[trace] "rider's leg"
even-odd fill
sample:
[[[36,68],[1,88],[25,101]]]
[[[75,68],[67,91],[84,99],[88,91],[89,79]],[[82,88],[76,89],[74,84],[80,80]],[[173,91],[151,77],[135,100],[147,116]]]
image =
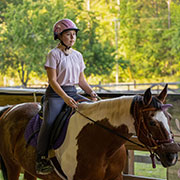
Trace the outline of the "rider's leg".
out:
[[[43,121],[38,138],[37,149],[37,155],[36,168],[36,172],[39,174],[49,174],[51,171],[52,173],[53,168],[50,163],[48,159],[47,160],[48,155],[49,143],[51,133],[53,124],[56,118],[60,112],[64,104],[64,101],[59,97],[55,97],[51,98],[51,97],[46,99],[43,106],[44,106],[44,111],[43,115],[44,117]]]

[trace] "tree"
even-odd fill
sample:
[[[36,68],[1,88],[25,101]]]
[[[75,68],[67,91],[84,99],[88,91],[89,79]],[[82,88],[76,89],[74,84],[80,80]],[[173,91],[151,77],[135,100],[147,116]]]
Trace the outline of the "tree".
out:
[[[130,60],[131,64],[131,69],[134,78],[141,78],[139,77],[150,78],[167,76],[172,74],[172,68],[174,63],[173,56],[170,55],[172,44],[170,46],[171,38],[167,32],[171,30],[168,27],[168,13],[167,2],[163,0],[159,1],[148,1],[144,0],[140,1],[132,1],[134,0],[128,1],[129,2],[125,1],[121,1],[121,8],[120,19],[121,24],[120,39],[121,39],[120,46],[121,49],[124,53],[124,57]]]
[[[80,0],[70,0],[66,5],[65,11],[77,24],[81,31],[78,34],[78,39],[75,45],[76,49],[83,53],[84,58],[86,66],[87,67],[85,71],[86,76],[97,75],[110,75],[115,61],[115,48],[112,42],[112,35],[110,30],[112,27],[108,25],[112,22],[108,22],[104,14],[109,14],[108,9],[108,5],[105,10],[105,6],[104,1],[96,1],[98,2],[93,1],[93,7],[89,6],[87,7],[86,1]]]
[[[171,1],[171,13],[168,14],[168,10],[167,1],[161,0],[157,1],[151,0],[150,1],[144,0],[121,0],[119,5],[118,1],[98,0],[71,0],[67,1],[63,0],[44,0],[40,1],[34,0],[15,0],[17,1],[8,0],[6,4],[3,4],[4,9],[2,11],[1,17],[3,17],[0,26],[0,41],[1,45],[0,54],[0,68],[3,73],[6,73],[9,67],[17,69],[20,78],[23,85],[26,86],[32,72],[36,72],[39,76],[45,72],[43,68],[45,61],[45,57],[49,50],[56,46],[57,42],[53,41],[53,35],[52,28],[54,23],[58,20],[64,18],[72,19],[80,29],[78,33],[77,41],[74,48],[78,50],[83,54],[86,66],[85,74],[89,77],[92,75],[99,75],[103,77],[110,77],[113,82],[115,79],[114,73],[115,69],[115,64],[119,64],[119,74],[122,81],[130,79],[149,78],[174,75],[179,73],[179,26],[180,6],[179,1],[175,0]],[[118,22],[118,30],[115,35],[115,21]],[[115,37],[117,38],[117,45],[115,42]]]
[[[7,6],[6,10],[3,14],[5,20],[5,24],[1,32],[2,37],[1,42],[1,60],[0,67],[2,72],[5,73],[9,66],[10,67],[17,70],[21,81],[23,86],[26,86],[30,76],[30,73],[34,71],[35,72],[40,75],[45,72],[43,67],[45,58],[45,54],[47,54],[49,50],[49,47],[53,45],[53,35],[52,30],[53,24],[56,20],[55,21],[56,16],[51,16],[58,11],[53,9],[54,6],[48,1],[38,1],[34,2],[31,0],[27,0],[20,4],[16,5],[10,4]],[[58,14],[63,16],[63,8]],[[59,0],[57,3],[61,2]]]
[[[114,49],[111,44],[111,41],[105,38],[106,35],[100,37],[101,34],[98,31],[100,24],[96,22],[97,12],[82,11],[84,1],[80,0],[72,1],[55,0],[57,1],[42,1],[24,0],[23,3],[16,6],[12,4],[8,5],[3,15],[5,19],[4,27],[1,31],[2,38],[1,41],[2,46],[1,51],[1,60],[0,67],[3,73],[5,73],[9,66],[17,70],[23,86],[27,86],[31,72],[35,72],[40,75],[45,72],[43,68],[45,57],[49,50],[56,46],[56,42],[53,41],[53,37],[52,28],[54,23],[58,20],[64,18],[69,18],[76,22],[81,30],[78,36],[79,36],[75,48],[83,53],[87,68],[85,73],[88,77],[92,74],[110,74],[113,66],[114,59],[113,55]],[[105,39],[106,39],[106,43],[104,44]]]

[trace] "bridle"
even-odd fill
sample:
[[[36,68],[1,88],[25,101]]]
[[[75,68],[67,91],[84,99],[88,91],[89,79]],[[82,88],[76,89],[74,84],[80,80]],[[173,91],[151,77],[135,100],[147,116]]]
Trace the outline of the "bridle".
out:
[[[170,143],[174,142],[174,141],[173,137],[171,140],[171,138],[163,140],[155,140],[151,132],[147,126],[145,122],[144,115],[144,113],[152,111],[164,110],[160,107],[142,107],[140,106],[144,106],[143,101],[143,97],[138,95],[134,97],[133,100],[131,108],[131,113],[133,116],[135,120],[135,127],[137,136],[140,141],[143,136],[146,140],[147,138],[148,143],[146,144],[143,143],[148,150],[149,150],[152,161],[153,168],[155,168],[155,164],[154,157],[155,156],[158,158],[156,153],[155,152],[160,146],[166,143]],[[163,136],[163,134],[160,129],[160,132]],[[147,145],[148,144],[150,145]]]
[[[147,126],[144,121],[144,119],[143,117],[141,122],[140,121],[140,119],[136,121],[138,121],[137,124],[137,128],[136,130],[138,138],[140,135],[140,133],[143,133],[145,137],[145,135],[144,132],[140,130],[140,122],[141,124],[142,123],[144,130],[148,133],[146,133],[148,136],[148,140],[152,147],[150,148],[154,149],[157,149],[158,148],[160,144],[166,143],[170,143],[174,140],[173,139],[161,140],[155,140],[152,135],[148,128],[147,127]],[[142,108],[142,113],[145,112],[152,111],[156,111],[159,109],[155,108],[144,108],[143,110]],[[160,131],[161,133],[161,130]]]

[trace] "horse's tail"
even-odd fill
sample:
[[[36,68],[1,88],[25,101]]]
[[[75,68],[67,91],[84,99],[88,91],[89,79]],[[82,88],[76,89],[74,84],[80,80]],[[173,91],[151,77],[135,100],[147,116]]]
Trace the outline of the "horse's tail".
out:
[[[2,173],[4,180],[8,180],[8,176],[7,171],[5,164],[1,155],[0,156],[0,164]]]

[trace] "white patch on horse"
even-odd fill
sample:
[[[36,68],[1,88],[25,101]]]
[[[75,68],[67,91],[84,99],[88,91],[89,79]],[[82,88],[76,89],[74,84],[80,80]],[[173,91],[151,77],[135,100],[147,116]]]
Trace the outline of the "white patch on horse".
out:
[[[61,165],[62,169],[66,175],[70,180],[74,178],[73,177],[75,173],[77,165],[77,161],[76,156],[77,158],[77,152],[78,148],[77,145],[77,141],[76,137],[77,137],[81,130],[85,125],[89,123],[90,122],[86,120],[81,116],[77,113],[75,113],[71,118],[68,126],[68,130],[64,142],[60,148],[55,151],[56,155],[57,158]]]
[[[124,124],[128,127],[129,133],[131,133],[135,134],[134,120],[131,114],[130,115],[130,110],[132,102],[134,96],[123,96],[116,98],[103,100],[92,103],[82,103],[78,105],[78,109],[81,113],[95,121],[101,120],[105,118],[109,119],[109,123],[114,127],[118,127]],[[86,118],[81,115],[77,112],[71,117],[71,119],[70,120],[66,137],[62,146],[55,151],[56,155],[57,158],[61,165],[62,169],[68,178],[69,179],[73,179],[73,177],[75,173],[77,165],[77,149],[78,151],[77,142],[77,137],[83,127],[89,123],[93,123]]]
[[[121,97],[109,99],[102,100],[97,102],[93,103],[80,104],[78,107],[79,111],[95,121],[100,120],[105,118],[109,119],[109,123],[114,127],[118,127],[123,124],[127,126],[129,130],[129,133],[135,133],[134,123],[134,119],[130,113],[130,110],[133,98],[135,97],[133,96],[121,96]]]
[[[169,126],[167,117],[165,115],[163,112],[164,111],[158,111],[154,114],[156,115],[152,118],[155,120],[159,120],[157,121],[162,122],[166,130],[168,131],[170,138],[172,138],[172,137]]]

